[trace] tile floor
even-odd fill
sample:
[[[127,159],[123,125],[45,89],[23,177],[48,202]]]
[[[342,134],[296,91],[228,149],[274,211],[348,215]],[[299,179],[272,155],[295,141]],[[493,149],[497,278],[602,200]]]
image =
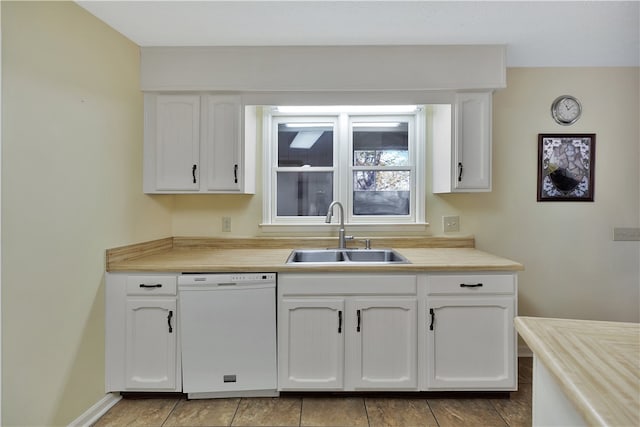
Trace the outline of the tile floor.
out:
[[[95,423],[93,427],[120,426],[337,426],[343,427],[354,426],[448,427],[453,426],[507,426],[512,427],[531,426],[532,358],[519,358],[519,391],[511,393],[510,399],[480,399],[389,398],[373,397],[369,394],[363,397],[295,397],[265,398],[236,398],[187,401],[183,398],[134,399],[123,399]]]

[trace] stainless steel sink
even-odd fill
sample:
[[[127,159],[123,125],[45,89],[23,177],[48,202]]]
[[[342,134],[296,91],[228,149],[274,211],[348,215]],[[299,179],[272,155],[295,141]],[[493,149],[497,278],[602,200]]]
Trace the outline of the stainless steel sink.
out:
[[[287,264],[311,263],[316,264],[360,264],[364,263],[375,264],[406,264],[411,263],[403,256],[392,249],[300,249],[292,251],[287,260]]]
[[[345,262],[345,256],[343,251],[335,250],[294,250],[288,258],[287,263],[326,263]]]
[[[381,250],[352,250],[347,252],[348,259],[352,262],[372,262],[395,263],[409,263],[409,261],[403,256],[391,249],[383,249]]]

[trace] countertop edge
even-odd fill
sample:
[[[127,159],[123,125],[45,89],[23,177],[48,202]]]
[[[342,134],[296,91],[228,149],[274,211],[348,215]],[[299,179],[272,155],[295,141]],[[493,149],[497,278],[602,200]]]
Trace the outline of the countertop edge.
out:
[[[409,259],[410,264],[370,264],[350,265],[338,264],[298,265],[286,264],[286,259],[292,248],[266,249],[193,249],[179,248],[158,251],[150,255],[107,263],[107,271],[112,272],[214,272],[261,272],[265,271],[278,273],[333,272],[459,272],[481,272],[485,271],[502,272],[515,272],[524,270],[524,266],[514,261],[472,248],[393,248]],[[238,259],[248,259],[238,263]]]
[[[590,321],[571,319],[557,319],[519,316],[514,319],[514,323],[517,331],[532,351],[548,369],[551,374],[558,382],[561,388],[565,390],[565,394],[570,401],[574,404],[576,409],[584,418],[588,425],[611,425],[598,411],[598,410],[591,402],[592,398],[586,395],[570,375],[566,373],[562,366],[559,356],[555,354],[541,335],[532,330],[532,323],[540,323],[547,321],[560,322],[564,320],[568,322],[590,322]],[[635,323],[615,322],[593,321],[604,324],[620,325],[622,327],[626,328],[630,325],[638,326]]]
[[[527,319],[536,319],[534,318],[517,316],[514,320],[516,329],[531,350],[547,368],[556,381],[559,383],[562,388],[570,392],[565,394],[568,399],[574,404],[578,411],[585,419],[589,425],[602,425],[602,420],[597,414],[572,381],[568,379],[554,357],[550,356],[541,338],[533,332],[527,323]]]

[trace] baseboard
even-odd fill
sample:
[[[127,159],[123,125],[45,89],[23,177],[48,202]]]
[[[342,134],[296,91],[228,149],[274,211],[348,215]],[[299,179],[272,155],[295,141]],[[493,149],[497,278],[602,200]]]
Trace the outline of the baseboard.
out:
[[[76,419],[69,424],[68,427],[81,427],[90,426],[98,420],[102,416],[122,398],[118,393],[107,393],[101,400],[96,403]]]

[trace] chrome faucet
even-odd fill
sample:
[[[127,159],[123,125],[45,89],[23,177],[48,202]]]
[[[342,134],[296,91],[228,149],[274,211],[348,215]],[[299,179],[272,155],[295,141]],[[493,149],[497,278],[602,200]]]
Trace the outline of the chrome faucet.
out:
[[[327,223],[331,223],[333,208],[336,204],[339,207],[340,225],[338,237],[339,241],[338,248],[342,249],[346,249],[346,240],[353,240],[353,236],[345,236],[344,217],[344,211],[343,207],[341,203],[337,201],[333,201],[329,206],[326,217],[325,222]]]

